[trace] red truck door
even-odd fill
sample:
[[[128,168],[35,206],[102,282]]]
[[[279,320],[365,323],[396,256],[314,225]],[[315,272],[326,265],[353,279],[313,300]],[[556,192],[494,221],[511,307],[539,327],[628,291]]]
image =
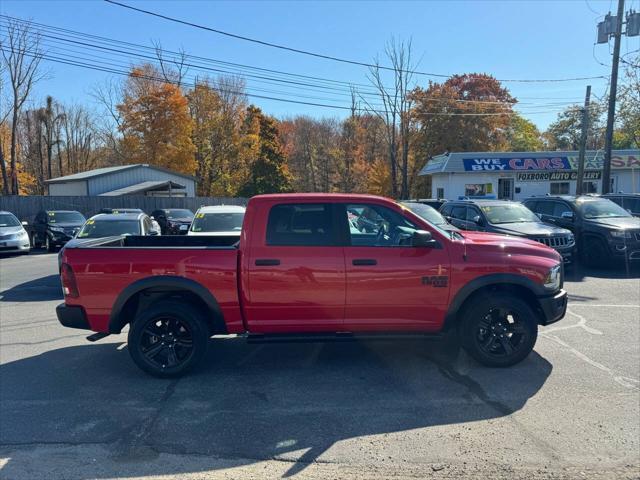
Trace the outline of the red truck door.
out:
[[[243,260],[245,278],[242,291],[245,317],[249,331],[259,333],[336,331],[342,329],[344,318],[345,292],[345,269],[343,248],[338,241],[338,227],[333,220],[334,206],[329,203],[279,203],[275,201],[271,204],[265,204],[263,214],[256,216],[251,230],[253,238],[247,258]]]
[[[443,248],[411,247],[411,238],[414,230],[422,229],[394,209],[373,203],[345,204],[349,234],[345,250],[346,288],[345,329],[351,331],[368,331],[385,330],[408,331],[415,330],[426,331],[439,329],[448,305],[450,265],[447,251]]]

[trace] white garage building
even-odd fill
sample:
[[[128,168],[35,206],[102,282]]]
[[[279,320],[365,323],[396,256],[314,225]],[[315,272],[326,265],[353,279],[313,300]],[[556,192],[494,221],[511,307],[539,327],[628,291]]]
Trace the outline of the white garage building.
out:
[[[494,198],[520,200],[534,195],[557,194],[576,194],[578,151],[548,151],[546,152],[453,152],[433,157],[420,172],[419,175],[430,175],[432,180],[432,196],[436,198],[457,199],[464,197],[475,198]],[[611,170],[612,192],[640,193],[640,150],[633,150],[613,150],[612,155],[612,166]],[[587,151],[585,157],[584,193],[601,193],[603,151]]]

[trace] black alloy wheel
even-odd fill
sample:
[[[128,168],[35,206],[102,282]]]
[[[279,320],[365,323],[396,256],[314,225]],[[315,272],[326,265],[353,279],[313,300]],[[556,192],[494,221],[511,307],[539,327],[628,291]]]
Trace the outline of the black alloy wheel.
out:
[[[461,342],[468,354],[484,365],[492,367],[504,367],[513,365],[525,359],[533,349],[537,339],[538,325],[538,316],[529,304],[517,296],[506,293],[494,292],[488,292],[474,298],[466,304],[462,312],[459,327]]]
[[[143,370],[152,375],[165,378],[179,376],[192,369],[204,358],[210,333],[201,311],[179,299],[164,299],[144,309],[136,316],[130,327],[128,338],[128,346],[130,354],[135,363]]]

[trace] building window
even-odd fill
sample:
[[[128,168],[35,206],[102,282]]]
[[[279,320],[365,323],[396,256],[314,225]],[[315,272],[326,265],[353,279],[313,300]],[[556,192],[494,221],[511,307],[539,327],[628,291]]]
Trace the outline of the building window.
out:
[[[437,187],[437,193],[436,198],[439,199],[444,199],[444,188],[439,187],[438,189]]]
[[[597,193],[598,188],[597,187],[597,182],[589,181],[584,181],[583,184],[582,192],[585,194],[590,194]]]
[[[554,183],[550,183],[550,194],[555,195],[565,195],[569,194],[570,188],[570,183],[568,182],[552,182]]]
[[[472,197],[483,196],[487,194],[487,184],[465,184],[465,197]]]

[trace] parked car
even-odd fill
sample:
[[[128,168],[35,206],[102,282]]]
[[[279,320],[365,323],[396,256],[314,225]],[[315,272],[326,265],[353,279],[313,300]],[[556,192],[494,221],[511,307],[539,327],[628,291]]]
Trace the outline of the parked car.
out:
[[[75,237],[67,242],[61,249],[58,256],[59,267],[61,267],[63,255],[65,248],[78,246],[89,242],[93,240],[108,237],[128,235],[159,235],[160,231],[158,227],[154,225],[149,216],[143,213],[114,213],[110,214],[98,214],[88,219]]]
[[[617,204],[626,210],[634,216],[640,217],[640,194],[627,194],[619,193],[617,194],[605,194],[600,198],[605,198],[610,200]]]
[[[151,217],[159,223],[162,235],[172,235],[187,234],[194,217],[193,211],[186,209],[159,209],[151,212]]]
[[[64,245],[77,234],[80,229],[85,223],[86,219],[80,212],[64,210],[43,210],[38,213],[35,218],[33,223],[30,227],[30,235],[32,247],[37,248],[45,247],[49,252],[53,252],[56,248]]]
[[[12,252],[28,254],[30,250],[30,243],[29,236],[24,227],[28,222],[20,222],[12,213],[5,211],[0,211],[0,253],[5,253]]]
[[[431,207],[437,210],[441,208],[443,204],[447,202],[449,200],[443,199],[415,199],[413,200],[407,200],[407,202],[415,203],[419,203],[430,206]]]
[[[538,215],[545,222],[570,230],[574,233],[580,258],[585,264],[593,266],[606,266],[618,259],[623,259],[635,261],[640,260],[640,219],[633,216],[623,208],[608,199],[594,196],[545,196],[526,199],[523,203]]]
[[[99,212],[97,213],[102,214],[108,214],[129,213],[144,213],[143,210],[136,208],[101,208]]]
[[[198,209],[188,232],[188,235],[240,236],[245,212],[245,207],[241,206],[205,206]]]
[[[546,224],[530,210],[522,204],[510,201],[494,200],[479,200],[465,200],[448,202],[442,207],[441,212],[446,219],[455,226],[464,230],[474,230],[527,238],[551,247],[560,253],[565,263],[571,262],[575,243],[574,235],[569,230]]]
[[[561,256],[551,248],[523,239],[476,232],[444,232],[392,200],[368,195],[344,194],[281,194],[255,196],[248,202],[240,243],[237,236],[178,236],[107,239],[82,248],[65,248],[61,273],[65,302],[57,307],[57,316],[63,326],[96,331],[89,339],[95,341],[130,324],[127,347],[134,362],[144,371],[163,378],[183,374],[204,359],[210,336],[218,334],[242,334],[252,342],[348,339],[451,334],[460,336],[461,343],[473,358],[490,367],[505,367],[521,361],[533,350],[539,325],[548,325],[564,317],[568,296],[563,289]],[[373,233],[350,230],[350,214],[365,211],[378,226]]]
[[[458,231],[459,229],[451,224],[442,216],[438,210],[426,204],[415,202],[408,202],[401,202],[401,204],[410,209],[414,213],[420,216],[432,224],[442,229],[450,231]]]

